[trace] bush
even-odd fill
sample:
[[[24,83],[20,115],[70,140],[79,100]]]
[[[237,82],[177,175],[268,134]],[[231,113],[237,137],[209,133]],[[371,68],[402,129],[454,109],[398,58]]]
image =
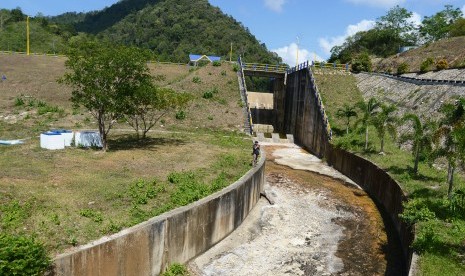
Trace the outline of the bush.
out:
[[[352,67],[352,71],[356,73],[363,72],[371,72],[372,70],[372,65],[371,60],[368,54],[366,53],[364,53],[360,55],[353,61]]]
[[[213,98],[213,93],[211,91],[208,91],[204,92],[204,93],[202,97],[205,99],[209,99]]]
[[[427,206],[427,202],[423,200],[417,199],[413,199],[403,204],[404,206],[404,210],[402,214],[400,214],[400,218],[407,223],[412,225],[418,222],[423,222],[432,220],[436,218],[435,213],[430,210]]]
[[[400,75],[404,74],[409,72],[409,65],[406,63],[404,62],[400,64],[397,68],[397,74]]]
[[[238,72],[239,70],[239,65],[238,64],[234,64],[233,66],[233,70],[234,72]]]
[[[24,106],[25,104],[24,99],[21,97],[17,97],[15,100],[15,104],[13,105],[18,106]]]
[[[177,112],[175,116],[176,119],[180,120],[184,120],[186,118],[186,114],[185,111],[181,110]]]
[[[192,82],[197,84],[201,83],[201,81],[200,77],[196,76],[194,78],[193,76]]]
[[[448,68],[449,67],[448,62],[446,59],[441,59],[437,61],[436,66],[437,70],[444,70]]]
[[[425,73],[431,70],[431,68],[434,64],[434,59],[430,57],[429,57],[421,63],[420,67],[420,71],[421,73]]]
[[[13,235],[2,233],[0,235],[0,275],[42,275],[50,265],[51,261],[46,252],[44,246],[33,238],[25,235]]]
[[[169,268],[161,275],[164,276],[185,276],[189,275],[187,270],[185,266],[181,264],[175,263],[174,263],[169,266]]]
[[[215,67],[217,67],[221,66],[221,62],[219,61],[215,61],[211,64]]]

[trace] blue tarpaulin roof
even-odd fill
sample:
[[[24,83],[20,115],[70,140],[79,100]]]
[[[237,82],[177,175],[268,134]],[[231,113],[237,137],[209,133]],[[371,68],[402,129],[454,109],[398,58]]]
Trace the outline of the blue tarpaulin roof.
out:
[[[221,58],[217,56],[197,55],[199,54],[189,54],[190,60],[192,62],[196,62],[201,60],[205,58],[209,60],[210,62],[219,61],[221,60]]]

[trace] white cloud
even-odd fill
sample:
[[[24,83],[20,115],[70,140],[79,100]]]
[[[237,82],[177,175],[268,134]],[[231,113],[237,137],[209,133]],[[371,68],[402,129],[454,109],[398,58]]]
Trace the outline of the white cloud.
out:
[[[354,25],[349,25],[346,29],[346,31],[344,35],[327,38],[320,38],[319,41],[320,46],[323,50],[325,54],[330,55],[330,51],[334,46],[338,45],[342,45],[347,37],[351,36],[357,33],[357,32],[364,31],[368,30],[374,27],[375,23],[375,21],[371,20],[362,20],[362,21]]]
[[[272,10],[276,12],[281,12],[283,8],[283,5],[288,1],[286,0],[264,0],[264,2],[265,6]]]
[[[372,6],[377,7],[388,8],[392,7],[396,5],[400,5],[406,2],[406,0],[346,0],[349,2],[356,4]]]
[[[409,19],[409,21],[413,23],[416,27],[420,26],[422,22],[422,16],[419,14],[415,12],[412,12],[412,16]]]
[[[271,51],[276,53],[282,58],[284,63],[286,63],[291,66],[295,66],[296,65],[297,57],[297,49],[298,49],[298,62],[299,64],[304,62],[308,60],[312,60],[316,59],[318,61],[323,61],[324,59],[317,55],[313,52],[308,51],[307,49],[299,48],[299,50],[298,47],[296,43],[291,43],[290,45],[282,47],[282,48],[271,50]]]

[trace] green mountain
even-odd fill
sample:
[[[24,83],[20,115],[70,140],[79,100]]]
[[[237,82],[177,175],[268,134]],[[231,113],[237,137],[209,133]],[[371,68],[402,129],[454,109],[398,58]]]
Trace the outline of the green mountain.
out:
[[[102,39],[108,39],[112,42],[152,49],[162,61],[187,62],[189,53],[216,55],[229,59],[230,46],[233,42],[233,60],[240,54],[250,62],[276,63],[280,60],[277,55],[269,52],[264,44],[260,43],[243,25],[230,16],[224,14],[220,9],[209,4],[208,0],[124,0],[100,11],[87,14],[83,20],[75,25],[77,31],[93,34]]]

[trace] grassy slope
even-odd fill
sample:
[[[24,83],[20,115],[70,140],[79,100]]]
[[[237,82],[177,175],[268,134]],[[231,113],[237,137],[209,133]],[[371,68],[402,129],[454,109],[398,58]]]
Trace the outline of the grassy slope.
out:
[[[399,182],[410,197],[430,201],[428,207],[437,214],[438,220],[431,223],[422,223],[418,225],[420,234],[426,233],[429,226],[436,235],[436,239],[431,242],[429,248],[421,253],[420,263],[421,275],[465,275],[465,267],[463,259],[465,236],[465,216],[458,214],[452,214],[445,199],[447,194],[446,175],[444,170],[436,170],[421,162],[418,177],[412,175],[413,159],[411,154],[400,149],[392,139],[388,139],[385,149],[386,155],[379,155],[375,149],[379,149],[379,140],[376,136],[374,129],[370,129],[370,143],[372,151],[364,152],[361,147],[354,146],[351,150],[364,157],[374,162],[384,169]],[[352,105],[362,98],[361,92],[357,90],[354,76],[316,75],[317,83],[324,99],[326,108],[335,128],[344,129],[344,124],[333,115],[345,103]],[[457,177],[455,187],[463,189],[465,184],[461,178]],[[357,134],[360,142],[364,140],[363,133]]]
[[[40,149],[38,136],[41,131],[52,128],[96,128],[93,120],[85,110],[73,111],[68,100],[71,92],[69,88],[58,85],[56,81],[64,72],[64,59],[38,56],[0,55],[1,73],[7,75],[7,81],[0,83],[0,139],[7,139],[31,137],[25,145],[10,147],[0,145],[0,231],[35,233],[51,252],[57,253],[73,245],[82,244],[106,234],[112,233],[216,190],[232,182],[249,169],[249,140],[236,132],[242,120],[241,110],[237,103],[240,98],[236,76],[229,65],[224,64],[220,67],[209,66],[192,71],[187,66],[150,64],[153,75],[158,77],[160,86],[168,86],[194,95],[192,106],[188,109],[186,119],[182,121],[174,119],[174,114],[167,115],[163,126],[157,126],[145,143],[134,142],[128,125],[120,124],[111,132],[110,151],[105,154],[96,151],[71,148],[64,151],[49,151]],[[62,111],[39,114],[37,104],[40,100],[48,106],[59,106]],[[202,98],[203,92],[214,86],[219,89],[213,98],[208,100]],[[194,189],[180,194],[180,187],[189,183],[197,183]],[[174,172],[180,173],[170,180],[180,179],[178,184],[169,182],[167,177]],[[25,101],[24,105],[14,106],[18,97]],[[191,82],[195,75],[201,79],[200,83]],[[168,129],[182,130],[177,132],[165,131]],[[144,180],[137,185],[139,179]]]
[[[394,73],[397,71],[397,67],[402,63],[408,63],[410,71],[415,72],[420,71],[420,66],[423,61],[430,57],[436,61],[443,58],[447,60],[450,67],[465,66],[465,46],[465,36],[461,37],[458,37],[443,39],[437,42],[425,45],[419,48],[415,49],[384,59],[377,60],[374,64],[374,71],[390,71]]]

